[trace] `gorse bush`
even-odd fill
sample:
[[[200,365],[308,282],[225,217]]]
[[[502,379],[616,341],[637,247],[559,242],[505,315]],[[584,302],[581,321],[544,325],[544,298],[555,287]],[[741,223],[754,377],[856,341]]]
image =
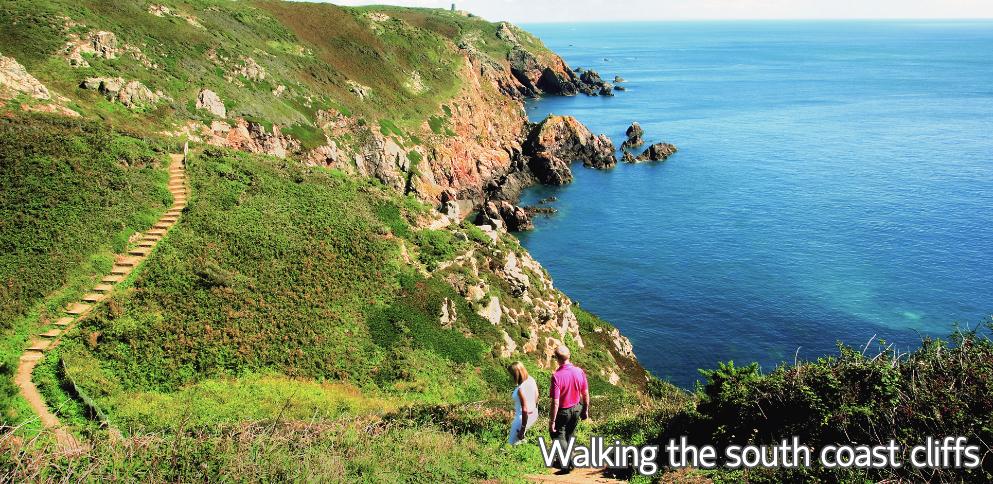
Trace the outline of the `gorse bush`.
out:
[[[905,449],[924,443],[927,437],[965,436],[987,456],[979,469],[915,469],[908,464],[901,468],[864,471],[833,471],[817,468],[806,470],[756,470],[751,479],[767,478],[775,481],[789,475],[821,479],[855,481],[890,479],[987,481],[993,477],[993,459],[989,454],[993,436],[993,341],[976,331],[955,332],[949,342],[926,338],[919,349],[901,356],[888,349],[868,355],[854,348],[841,345],[839,356],[779,367],[769,374],[761,374],[756,364],[737,366],[730,362],[703,373],[707,380],[698,391],[699,402],[695,408],[674,418],[658,438],[659,443],[685,434],[696,444],[713,444],[720,448],[733,444],[773,444],[797,435],[802,443],[818,448],[830,444],[886,444],[891,438]]]

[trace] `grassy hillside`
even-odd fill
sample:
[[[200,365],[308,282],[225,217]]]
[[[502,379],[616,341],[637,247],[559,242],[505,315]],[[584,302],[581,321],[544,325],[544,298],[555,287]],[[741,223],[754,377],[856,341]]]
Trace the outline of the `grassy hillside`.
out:
[[[470,252],[484,269],[502,254],[522,251],[515,239],[505,234],[495,243],[471,224],[444,230],[419,229],[412,222],[426,216],[426,207],[374,181],[292,161],[209,147],[192,155],[186,167],[193,194],[182,218],[130,282],[80,324],[36,370],[34,380],[59,418],[86,436],[106,440],[102,419],[143,443],[153,431],[164,440],[154,452],[172,452],[176,444],[211,461],[225,472],[238,472],[240,450],[232,448],[203,457],[208,448],[230,446],[239,428],[275,425],[279,443],[266,431],[251,438],[271,453],[268,472],[293,473],[285,445],[307,437],[300,425],[347,429],[342,438],[322,434],[305,446],[307,454],[336,449],[349,476],[398,476],[418,470],[423,475],[497,477],[538,470],[537,448],[518,449],[483,459],[503,443],[512,405],[507,396],[512,386],[504,368],[511,361],[522,358],[542,383],[550,376],[535,355],[500,356],[503,334],[447,281],[465,270],[451,260]],[[640,367],[615,386],[599,375],[618,366],[603,322],[575,307],[586,349],[574,345],[577,361],[589,370],[601,417],[641,404],[636,391]],[[133,462],[108,447],[97,447],[90,459],[69,466],[98,466],[98,474],[123,465],[167,479],[194,479],[199,469]],[[373,459],[413,460],[422,446],[441,454],[424,469],[377,467]],[[510,306],[527,307],[511,299],[508,284],[486,268],[478,276]],[[438,321],[443,304],[451,304],[458,316],[452,327]],[[371,439],[359,438],[370,424],[383,429]],[[63,122],[44,118],[46,128],[58,133]],[[521,346],[529,336],[523,327],[513,337]],[[94,130],[95,123],[77,123]]]
[[[442,114],[442,105],[460,89],[459,68],[463,61],[454,45],[465,38],[502,62],[510,46],[496,35],[496,24],[441,10],[415,10],[380,8],[344,8],[325,3],[201,0],[183,2],[24,0],[9,0],[0,11],[0,42],[4,55],[14,57],[49,88],[70,98],[70,106],[87,116],[98,117],[109,122],[155,130],[174,127],[189,120],[209,122],[211,117],[194,106],[198,90],[208,87],[219,95],[227,108],[229,120],[237,117],[285,126],[304,140],[323,137],[315,123],[318,111],[330,109],[374,125],[384,120],[407,131],[417,131],[430,116]],[[105,76],[136,80],[167,98],[145,109],[128,110],[93,91],[78,89],[83,79]],[[88,66],[73,67],[64,52],[67,42],[98,31],[108,31],[116,35],[118,51],[113,58],[82,52]],[[246,77],[243,68],[251,62],[261,67],[265,78]],[[521,34],[536,52],[547,52],[537,39]],[[150,12],[150,4],[170,9],[159,17]],[[369,89],[365,98],[353,91],[356,84]],[[381,21],[371,13],[385,10],[392,15]]]
[[[540,470],[535,447],[500,450],[510,416],[508,363],[521,358],[542,383],[548,380],[549,335],[563,338],[589,372],[601,417],[642,404],[643,369],[616,347],[611,326],[568,302],[540,267],[510,268],[525,252],[511,235],[491,236],[468,223],[438,230],[425,228],[431,209],[377,181],[296,161],[195,144],[186,168],[192,196],[179,222],[144,263],[37,365],[33,378],[51,408],[77,436],[98,442],[84,458],[56,461],[9,380],[28,335],[44,330],[59,307],[77,297],[110,267],[114,254],[126,250],[131,233],[150,226],[169,201],[162,159],[203,127],[247,119],[275,136],[275,124],[307,150],[334,140],[339,147],[367,146],[365,137],[380,133],[400,145],[413,170],[432,145],[455,138],[451,101],[463,89],[464,57],[457,45],[468,45],[502,63],[511,48],[494,23],[445,11],[259,1],[119,2],[11,1],[0,12],[0,53],[19,62],[53,93],[50,101],[19,95],[7,103],[0,148],[5,156],[0,243],[3,247],[3,385],[4,430],[0,433],[0,470],[25,479],[59,479],[75,473],[188,481],[223,474],[251,479],[312,476],[394,480],[414,473],[428,480],[506,478]],[[132,104],[81,85],[94,76],[141,82],[157,100]],[[218,93],[226,111],[225,120],[196,107],[197,94],[203,87]],[[56,103],[82,114],[75,122],[23,112]],[[108,423],[145,452],[131,453],[126,445],[108,444]],[[540,57],[554,56],[536,39],[516,29],[522,44]],[[472,100],[504,96],[487,81]],[[496,300],[505,314],[492,321],[481,315]],[[557,318],[573,323],[564,338]],[[496,116],[517,111],[499,103]],[[300,474],[300,452],[310,473]]]
[[[111,130],[100,124],[49,117],[0,118],[0,229],[0,396],[1,422],[6,423],[19,422],[30,415],[15,396],[16,390],[11,381],[18,357],[30,333],[38,332],[52,323],[65,302],[75,300],[101,275],[110,270],[114,253],[122,251],[133,233],[148,228],[171,201],[166,185],[164,145]]]

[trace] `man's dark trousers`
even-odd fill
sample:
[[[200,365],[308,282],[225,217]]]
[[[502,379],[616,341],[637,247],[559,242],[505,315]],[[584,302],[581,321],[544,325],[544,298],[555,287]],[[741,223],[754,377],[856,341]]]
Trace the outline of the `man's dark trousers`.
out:
[[[552,438],[559,441],[563,451],[567,448],[570,440],[574,437],[574,433],[578,423],[581,419],[583,404],[579,403],[566,409],[559,409],[555,421],[556,431],[550,434]],[[559,462],[557,467],[561,469],[566,469],[572,466],[568,463]]]

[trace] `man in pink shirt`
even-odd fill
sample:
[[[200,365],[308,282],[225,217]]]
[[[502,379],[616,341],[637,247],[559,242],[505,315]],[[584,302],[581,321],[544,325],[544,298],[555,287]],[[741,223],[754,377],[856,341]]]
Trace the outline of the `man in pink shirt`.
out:
[[[560,345],[555,351],[555,357],[558,362],[559,366],[551,378],[550,390],[551,410],[549,422],[549,431],[552,438],[560,441],[561,448],[565,449],[573,438],[576,427],[579,421],[588,419],[590,401],[587,378],[584,371],[570,362],[570,350],[564,345]],[[571,465],[566,462],[559,462],[559,468],[564,472],[571,470]]]

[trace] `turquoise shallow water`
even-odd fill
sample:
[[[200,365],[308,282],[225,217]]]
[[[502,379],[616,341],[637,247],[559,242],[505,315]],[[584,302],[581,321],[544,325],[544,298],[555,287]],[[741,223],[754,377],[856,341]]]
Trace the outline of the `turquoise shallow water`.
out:
[[[536,187],[524,194],[524,204],[555,194],[558,215],[538,219],[536,231],[519,235],[524,245],[547,267],[558,286],[584,306],[620,327],[632,340],[639,359],[655,374],[687,387],[700,377],[696,369],[713,367],[717,361],[758,362],[768,371],[779,362],[837,354],[836,341],[862,346],[874,335],[901,349],[913,348],[923,335],[948,336],[956,322],[975,326],[993,312],[993,77],[993,22],[775,22],[566,24],[525,26],[574,66],[594,67],[606,80],[621,74],[628,90],[612,98],[546,98],[528,106],[534,121],[550,112],[575,115],[595,132],[608,133],[619,147],[629,122],[640,121],[648,140],[675,143],[681,151],[664,164],[623,165],[606,172],[575,167],[575,183],[563,188]]]

